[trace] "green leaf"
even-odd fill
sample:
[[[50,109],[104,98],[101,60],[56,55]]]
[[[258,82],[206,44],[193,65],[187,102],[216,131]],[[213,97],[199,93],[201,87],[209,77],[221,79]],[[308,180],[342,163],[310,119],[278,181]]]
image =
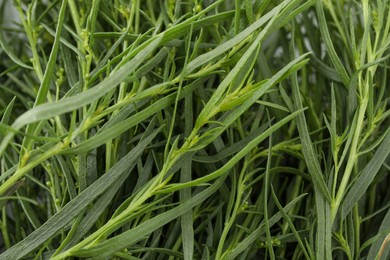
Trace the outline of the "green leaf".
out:
[[[372,158],[364,168],[352,185],[346,195],[341,205],[341,214],[344,219],[360,199],[364,195],[376,176],[390,153],[390,131],[388,131],[383,141],[375,153]]]
[[[322,1],[317,1],[316,6],[316,8],[320,30],[321,34],[323,38],[328,51],[329,56],[338,74],[346,87],[350,85],[350,79],[339,57],[338,57],[332,42],[328,28],[323,7]]]
[[[0,258],[5,259],[18,259],[28,254],[44,243],[55,235],[83,211],[86,206],[100,196],[100,195],[105,193],[107,189],[121,179],[125,171],[129,171],[134,166],[146,147],[156,136],[160,130],[160,128],[142,141],[117,163],[106,173],[101,177],[97,181],[87,188],[52,217],[40,227],[33,232],[23,240],[12,247],[0,255]]]
[[[325,182],[319,162],[316,154],[313,147],[309,132],[304,114],[301,114],[296,118],[298,130],[302,145],[302,150],[307,166],[309,170],[315,186],[321,194],[328,202],[332,201],[329,191]],[[300,95],[298,80],[296,72],[292,75],[293,97],[294,102],[297,110],[303,107]]]
[[[265,225],[264,220],[259,227],[251,233],[234,248],[227,253],[226,258],[226,259],[231,260],[236,259],[238,255],[251,246],[256,240],[261,235],[265,232]],[[306,194],[302,194],[287,204],[284,208],[286,212],[288,211],[296,205],[302,198],[306,196]],[[270,228],[278,222],[283,216],[281,212],[279,212],[275,214],[268,220],[269,226]]]
[[[179,215],[183,214],[208,198],[217,191],[224,181],[225,177],[221,177],[213,184],[208,188],[195,195],[190,199],[176,207],[163,213],[162,213],[143,223],[138,225],[134,228],[120,234],[97,245],[87,248],[68,252],[62,256],[58,255],[59,258],[66,256],[94,257],[96,259],[105,259],[120,250],[132,245],[142,239],[147,235],[173,220]]]

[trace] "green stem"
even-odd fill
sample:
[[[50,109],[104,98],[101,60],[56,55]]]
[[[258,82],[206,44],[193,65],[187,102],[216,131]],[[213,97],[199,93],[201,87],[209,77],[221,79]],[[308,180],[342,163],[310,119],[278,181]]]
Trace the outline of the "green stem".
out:
[[[349,183],[350,177],[358,155],[358,146],[360,138],[360,135],[362,131],[364,123],[364,118],[368,103],[368,99],[366,95],[363,99],[358,111],[358,117],[355,130],[353,134],[353,138],[347,164],[345,169],[344,174],[337,193],[336,198],[332,206],[332,222],[334,222],[338,209],[345,194],[346,188]]]
[[[243,176],[246,171],[247,166],[246,162],[241,172],[238,182],[236,194],[235,203],[233,211],[228,221],[225,225],[222,235],[221,235],[216,254],[215,259],[221,259],[221,258],[223,251],[224,244],[228,234],[239,212],[239,209],[242,203],[242,195],[244,190],[243,181]]]
[[[94,245],[99,242],[101,238],[104,238],[122,226],[130,214],[134,213],[142,204],[152,196],[156,190],[163,188],[160,184],[162,179],[166,174],[173,164],[178,158],[178,156],[172,158],[171,162],[165,164],[160,172],[161,178],[156,178],[145,191],[140,191],[140,196],[135,196],[129,206],[121,213],[112,219],[111,219],[97,231],[76,245],[64,252],[63,252],[52,258],[53,260],[57,260],[65,258],[74,254],[79,250],[83,248],[87,248]]]
[[[36,159],[32,162],[28,163],[21,168],[17,169],[15,173],[0,186],[0,195],[3,195],[6,191],[26,174],[29,172],[38,165],[39,165],[46,160],[51,157],[55,155],[60,153],[60,151],[64,148],[64,144],[61,142],[42,154]]]

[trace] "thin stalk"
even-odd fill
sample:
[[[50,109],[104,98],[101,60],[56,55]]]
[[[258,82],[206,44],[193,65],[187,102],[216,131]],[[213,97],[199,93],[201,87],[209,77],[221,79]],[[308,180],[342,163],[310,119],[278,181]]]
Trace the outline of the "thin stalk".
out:
[[[334,222],[340,205],[343,198],[351,176],[354,166],[359,154],[357,150],[362,131],[364,127],[364,123],[365,113],[367,108],[368,102],[368,97],[366,96],[362,101],[358,111],[358,116],[355,130],[353,133],[353,137],[348,158],[346,167],[339,187],[337,193],[336,197],[331,206],[332,216],[332,222]]]

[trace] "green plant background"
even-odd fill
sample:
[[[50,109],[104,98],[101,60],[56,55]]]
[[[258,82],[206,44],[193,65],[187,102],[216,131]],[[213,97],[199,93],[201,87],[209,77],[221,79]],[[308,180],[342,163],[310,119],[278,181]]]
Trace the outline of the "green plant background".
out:
[[[390,232],[389,155],[390,151],[389,108],[390,1],[385,0],[222,0],[214,1],[128,0],[60,0],[48,1],[6,0],[0,2],[0,232],[0,259],[182,259],[388,259]],[[18,19],[11,19],[11,10],[17,11]]]

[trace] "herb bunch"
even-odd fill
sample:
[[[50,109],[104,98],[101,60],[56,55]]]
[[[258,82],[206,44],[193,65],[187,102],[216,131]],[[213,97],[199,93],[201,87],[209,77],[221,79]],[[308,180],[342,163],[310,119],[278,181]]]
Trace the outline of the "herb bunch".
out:
[[[331,0],[210,0],[80,1],[72,0],[38,1],[10,0],[0,2],[0,209],[0,259],[177,259],[387,259],[389,250],[390,230],[389,154],[390,150],[389,105],[390,3],[386,0],[335,1]],[[6,16],[10,7],[18,13],[18,19],[11,24]]]

